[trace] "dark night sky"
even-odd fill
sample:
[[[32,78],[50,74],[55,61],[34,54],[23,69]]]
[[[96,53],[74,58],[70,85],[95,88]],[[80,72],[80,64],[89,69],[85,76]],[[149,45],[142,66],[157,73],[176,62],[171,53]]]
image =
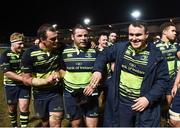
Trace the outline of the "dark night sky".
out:
[[[162,18],[169,18],[180,17],[180,0],[25,0],[21,1],[17,0],[16,1],[12,0],[7,0],[0,4],[0,36],[9,37],[10,34],[14,32],[21,32],[28,36],[36,36],[36,32],[39,26],[44,23],[57,23],[60,28],[70,28],[79,23],[83,23],[83,18],[86,16],[92,19],[91,25],[97,25],[110,24],[131,21],[132,19],[131,14],[130,16],[131,11],[138,8],[142,13],[142,15],[140,19],[145,20],[157,19]]]

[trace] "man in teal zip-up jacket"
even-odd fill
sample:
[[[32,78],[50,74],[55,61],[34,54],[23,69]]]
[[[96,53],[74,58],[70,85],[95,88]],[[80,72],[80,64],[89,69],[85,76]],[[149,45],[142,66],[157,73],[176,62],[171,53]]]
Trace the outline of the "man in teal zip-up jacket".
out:
[[[137,22],[130,24],[128,29],[129,33],[129,42],[123,43],[118,43],[113,46],[106,49],[100,54],[96,60],[94,67],[94,73],[91,81],[91,85],[94,86],[98,83],[101,78],[105,64],[109,62],[115,61],[115,67],[113,75],[110,83],[111,83],[108,87],[108,92],[104,116],[104,126],[115,127],[113,126],[122,127],[134,127],[132,126],[141,127],[155,127],[160,126],[160,101],[167,87],[169,81],[169,77],[167,63],[163,57],[160,51],[151,43],[147,43],[148,33],[147,28],[145,24],[141,22]]]

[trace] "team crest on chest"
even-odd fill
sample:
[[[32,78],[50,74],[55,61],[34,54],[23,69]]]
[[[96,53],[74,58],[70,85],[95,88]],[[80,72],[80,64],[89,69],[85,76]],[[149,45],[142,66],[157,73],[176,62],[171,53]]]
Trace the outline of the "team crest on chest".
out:
[[[73,54],[69,53],[68,52],[67,57],[73,57]]]
[[[44,57],[42,56],[37,56],[37,60],[40,61],[40,60],[44,60]]]
[[[146,55],[142,55],[140,58],[140,60],[146,61],[147,63],[148,59],[148,56]]]
[[[92,54],[91,53],[87,53],[86,52],[85,57],[90,58],[92,57]]]

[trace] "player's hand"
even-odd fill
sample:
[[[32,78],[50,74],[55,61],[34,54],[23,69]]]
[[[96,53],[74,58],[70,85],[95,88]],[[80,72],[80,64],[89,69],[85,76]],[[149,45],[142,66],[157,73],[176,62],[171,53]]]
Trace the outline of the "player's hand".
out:
[[[49,84],[54,85],[58,82],[59,82],[59,76],[55,73],[53,73],[46,78]]]
[[[89,86],[93,86],[91,87],[96,88],[97,87],[99,83],[102,78],[102,74],[101,73],[96,71],[96,72],[93,73],[91,79]]]
[[[133,101],[136,102],[136,103],[131,106],[132,108],[132,110],[142,112],[149,104],[149,102],[147,98],[145,97],[140,97],[137,99]]]
[[[176,95],[178,89],[178,85],[174,85],[171,91],[172,98],[173,97]]]
[[[94,91],[96,89],[89,85],[85,87],[83,91],[84,95],[88,96],[92,95],[92,94]]]

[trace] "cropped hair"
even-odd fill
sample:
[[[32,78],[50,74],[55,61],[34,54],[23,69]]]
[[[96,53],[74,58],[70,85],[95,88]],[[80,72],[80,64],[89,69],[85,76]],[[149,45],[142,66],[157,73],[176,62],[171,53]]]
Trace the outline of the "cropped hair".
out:
[[[47,38],[46,33],[48,31],[56,32],[57,30],[50,24],[46,23],[42,25],[41,25],[38,30],[37,33],[37,37],[40,39],[46,39]]]
[[[72,30],[72,34],[75,34],[75,30],[78,29],[84,29],[88,31],[86,26],[80,25],[82,24],[77,24]]]
[[[172,22],[164,22],[160,27],[161,32],[162,32],[169,27],[172,26],[176,27],[174,23]]]
[[[108,33],[108,37],[109,36],[113,33],[117,33],[116,34],[118,33],[115,31],[110,30]]]
[[[99,38],[101,35],[106,36],[108,37],[109,33],[108,31],[100,31],[98,35]]]
[[[140,28],[144,27],[146,34],[148,31],[148,26],[147,28],[148,24],[147,23],[143,21],[137,21],[139,20],[133,22],[129,25],[131,25],[135,27],[140,27]]]

